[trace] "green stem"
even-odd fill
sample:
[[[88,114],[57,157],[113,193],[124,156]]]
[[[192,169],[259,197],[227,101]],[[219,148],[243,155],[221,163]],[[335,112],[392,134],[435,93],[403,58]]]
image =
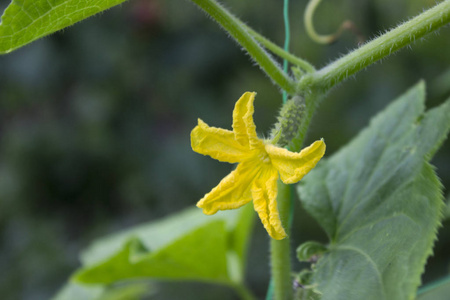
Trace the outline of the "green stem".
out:
[[[292,285],[290,253],[290,243],[289,236],[282,240],[271,239],[271,249],[272,277],[275,300],[290,300],[294,298]],[[289,151],[298,152],[301,148],[308,128],[322,95],[318,94],[308,94],[305,100],[306,109],[296,136],[289,145]],[[284,229],[290,229],[293,218],[291,214],[293,209],[292,186],[283,184],[279,179],[278,186],[277,202],[279,215]],[[269,287],[268,297],[265,299],[270,299],[271,292]]]
[[[283,15],[284,19],[285,33],[285,37],[284,50],[289,53],[290,35],[289,12],[289,0],[284,0]],[[288,71],[288,68],[289,64],[287,60],[285,58],[283,61],[283,70],[287,75]],[[283,92],[282,99],[283,99],[283,103],[286,103],[287,99],[287,94],[284,90]]]
[[[271,264],[272,275],[274,282],[274,300],[289,300],[293,299],[293,293],[291,273],[290,248],[290,241],[289,237],[284,238],[286,239],[280,240],[271,239]],[[279,181],[278,184],[278,192],[277,199],[279,215],[282,222],[283,228],[287,229],[289,225],[288,222],[290,211],[290,187]]]
[[[421,295],[432,291],[444,286],[450,284],[450,275],[445,277],[444,277],[427,285],[422,287],[418,290],[417,295]]]
[[[290,259],[290,242],[288,237],[283,240],[277,240],[271,239],[271,251],[272,273],[272,277],[274,280],[274,290],[275,300],[288,300],[293,298],[292,279],[290,274],[291,270]],[[305,106],[306,106],[299,129],[295,137],[289,145],[289,149],[294,152],[298,152],[301,148],[304,140],[305,135],[321,97],[321,95],[319,94],[312,93],[305,96]],[[290,228],[289,224],[291,204],[291,186],[285,185],[280,181],[278,185],[278,194],[277,199],[279,215],[283,226],[285,229]],[[282,115],[282,118],[291,118],[290,114]],[[283,123],[287,120],[279,120],[279,122]]]
[[[258,64],[273,81],[289,94],[294,94],[296,91],[296,83],[282,71],[278,65],[262,47],[258,44],[241,24],[241,22],[217,2],[213,0],[190,0],[196,4],[215,20],[240,44]]]
[[[315,90],[324,93],[331,88],[354,74],[379,60],[412,43],[424,36],[438,29],[444,25],[450,22],[450,0],[446,0],[379,37],[339,59],[315,73],[305,75],[299,82],[300,90],[305,93]]]
[[[291,63],[296,65],[310,73],[315,71],[314,66],[308,62],[286,51],[266,38],[262,35],[257,32],[250,27],[243,23],[240,24],[248,31],[248,33],[251,35],[268,50]]]

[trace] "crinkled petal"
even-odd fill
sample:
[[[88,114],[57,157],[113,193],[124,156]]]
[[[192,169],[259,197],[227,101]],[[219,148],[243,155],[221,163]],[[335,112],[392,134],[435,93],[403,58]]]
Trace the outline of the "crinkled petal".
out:
[[[280,240],[287,236],[280,219],[276,201],[277,195],[277,186],[278,174],[276,169],[272,168],[268,168],[261,176],[254,181],[251,190],[253,199],[254,209],[258,214],[264,226],[268,233],[273,239]]]
[[[235,135],[236,140],[243,146],[248,148],[253,149],[261,145],[262,141],[258,139],[256,132],[256,127],[253,120],[254,107],[253,104],[256,94],[255,92],[245,92],[241,97],[236,103],[233,113],[233,131]]]
[[[242,163],[237,166],[237,168],[224,178],[223,178],[221,182],[207,194],[197,203],[197,207],[202,208],[204,213],[208,215],[214,214],[219,210],[236,209],[250,202],[252,198],[250,190],[252,181],[258,170],[258,166],[250,163]]]
[[[324,155],[326,146],[322,139],[315,142],[310,146],[305,148],[299,153],[291,152],[286,149],[274,146],[270,144],[266,144],[266,150],[271,160],[272,165],[279,171],[281,179],[284,183],[289,184],[295,183],[301,180],[310,170],[314,168],[317,163]]]
[[[247,158],[249,154],[247,150],[235,140],[234,132],[227,130],[208,126],[207,124],[200,119],[198,119],[198,125],[191,131],[191,146],[194,151],[204,155],[208,155],[215,159],[225,162],[234,163],[239,162]]]

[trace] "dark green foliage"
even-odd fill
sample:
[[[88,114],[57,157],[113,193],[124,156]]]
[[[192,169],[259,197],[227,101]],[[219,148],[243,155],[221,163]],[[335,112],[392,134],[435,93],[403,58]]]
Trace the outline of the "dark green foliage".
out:
[[[395,299],[414,299],[426,259],[430,255],[442,214],[443,206],[442,187],[433,169],[428,162],[446,137],[450,126],[450,100],[438,107],[424,113],[425,85],[420,83],[407,92],[371,121],[370,126],[359,134],[352,142],[330,158],[324,161],[301,182],[298,189],[304,207],[323,227],[330,239],[329,250],[318,262],[314,269],[313,284],[324,300]]]

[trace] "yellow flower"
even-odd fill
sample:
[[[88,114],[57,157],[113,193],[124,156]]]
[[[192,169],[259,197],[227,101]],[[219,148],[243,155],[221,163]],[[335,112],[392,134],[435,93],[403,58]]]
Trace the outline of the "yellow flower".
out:
[[[215,214],[219,210],[236,209],[253,200],[254,209],[258,214],[265,228],[271,237],[278,240],[285,238],[286,234],[280,219],[277,206],[277,182],[279,175],[285,184],[295,183],[302,179],[316,164],[323,157],[325,150],[325,143],[321,139],[298,153],[291,152],[286,149],[275,146],[268,141],[261,140],[257,136],[253,116],[254,109],[253,104],[256,93],[245,92],[236,104],[233,113],[233,131],[208,126],[208,125],[198,118],[198,125],[191,131],[191,144],[194,151],[204,155],[208,155],[217,160],[230,163],[239,163],[236,169],[228,175],[196,204],[207,215]]]

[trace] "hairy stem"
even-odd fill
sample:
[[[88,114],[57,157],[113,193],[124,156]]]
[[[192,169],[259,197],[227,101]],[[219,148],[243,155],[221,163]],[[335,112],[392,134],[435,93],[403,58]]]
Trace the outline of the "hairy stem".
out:
[[[314,72],[315,70],[314,66],[308,62],[286,51],[275,44],[262,35],[257,32],[245,24],[241,23],[252,36],[267,49],[276,55],[286,60],[291,63],[296,65],[308,72]]]
[[[289,237],[284,238],[286,239],[280,240],[271,239],[271,269],[274,282],[274,300],[289,300],[293,299],[293,294],[291,272],[290,249],[290,241]],[[290,212],[290,187],[279,181],[278,184],[278,193],[277,198],[279,215],[283,226],[286,231],[289,227],[288,221]]]
[[[278,65],[270,56],[247,31],[241,24],[241,22],[217,2],[213,0],[190,0],[195,3],[216,21],[241,45],[258,64],[273,81],[289,94],[294,94],[296,91],[296,85],[293,80],[286,75],[280,68]]]
[[[450,0],[445,0],[439,4],[377,38],[357,49],[320,70],[314,73],[305,75],[299,82],[300,90],[305,93],[311,92],[313,90],[323,93],[347,78],[377,61],[414,42],[427,34],[436,30],[450,22]]]

